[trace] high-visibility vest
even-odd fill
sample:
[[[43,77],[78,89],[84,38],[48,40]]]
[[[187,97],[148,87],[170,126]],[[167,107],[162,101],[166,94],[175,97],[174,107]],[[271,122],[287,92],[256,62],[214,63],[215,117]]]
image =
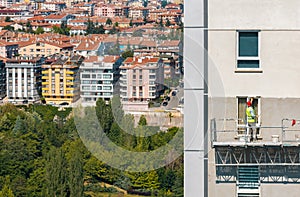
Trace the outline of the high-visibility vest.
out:
[[[254,123],[255,121],[255,113],[253,108],[251,107],[247,107],[246,112],[247,118],[247,122],[250,123]]]

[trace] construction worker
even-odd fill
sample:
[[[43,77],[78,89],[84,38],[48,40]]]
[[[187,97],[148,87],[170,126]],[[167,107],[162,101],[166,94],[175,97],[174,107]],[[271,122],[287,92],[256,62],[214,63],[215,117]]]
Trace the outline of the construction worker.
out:
[[[253,99],[249,99],[251,100],[247,102],[246,114],[247,118],[247,122],[249,127],[249,131],[247,133],[248,135],[250,130],[250,136],[251,140],[257,141],[255,140],[257,140],[256,131],[256,119],[255,110],[253,108],[252,103]]]

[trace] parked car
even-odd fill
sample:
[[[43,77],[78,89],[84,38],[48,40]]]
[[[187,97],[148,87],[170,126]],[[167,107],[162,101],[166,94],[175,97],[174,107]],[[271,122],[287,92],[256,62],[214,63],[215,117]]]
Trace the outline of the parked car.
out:
[[[184,104],[184,97],[182,97],[179,102],[179,104]]]
[[[172,96],[176,96],[177,91],[175,90],[173,91],[172,92]]]

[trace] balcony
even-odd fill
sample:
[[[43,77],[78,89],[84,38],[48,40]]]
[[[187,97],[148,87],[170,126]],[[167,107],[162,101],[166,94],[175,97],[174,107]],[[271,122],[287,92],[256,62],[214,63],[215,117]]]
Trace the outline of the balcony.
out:
[[[66,71],[66,74],[74,74],[76,72],[72,71]]]
[[[74,82],[66,82],[66,85],[74,85]]]
[[[75,78],[72,76],[66,76],[66,79],[69,80],[73,80]]]
[[[48,85],[49,83],[49,81],[45,81],[47,82],[42,82],[42,85]]]

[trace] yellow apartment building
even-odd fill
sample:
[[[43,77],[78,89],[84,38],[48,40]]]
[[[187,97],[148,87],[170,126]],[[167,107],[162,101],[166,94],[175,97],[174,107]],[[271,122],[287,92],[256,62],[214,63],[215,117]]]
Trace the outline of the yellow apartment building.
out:
[[[78,55],[73,55],[71,56],[61,56],[57,57],[57,56],[49,58],[46,60],[44,65],[42,65],[42,94],[47,104],[64,105],[69,105],[78,100],[80,96],[79,75],[79,68],[85,57]]]

